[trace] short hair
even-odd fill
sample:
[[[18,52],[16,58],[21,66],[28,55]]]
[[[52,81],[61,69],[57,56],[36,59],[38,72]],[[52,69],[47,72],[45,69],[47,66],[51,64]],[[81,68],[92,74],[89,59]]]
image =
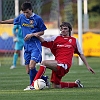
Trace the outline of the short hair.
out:
[[[28,10],[26,9],[32,10],[32,6],[30,2],[24,2],[21,6],[21,10],[23,11]]]
[[[62,25],[61,23],[60,28],[64,27],[64,26],[69,28],[69,36],[71,36],[72,27],[70,23],[66,22],[62,22]]]
[[[72,27],[70,23],[66,22],[62,22],[62,25],[61,23],[60,27],[64,26],[68,27],[72,32]]]

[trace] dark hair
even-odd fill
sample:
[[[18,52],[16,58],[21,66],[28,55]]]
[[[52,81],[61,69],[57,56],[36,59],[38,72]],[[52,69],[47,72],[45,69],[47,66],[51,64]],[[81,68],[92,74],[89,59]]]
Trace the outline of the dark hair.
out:
[[[24,2],[21,6],[21,10],[23,11],[28,10],[26,9],[32,10],[32,6],[30,2]]]
[[[64,27],[64,26],[69,28],[69,36],[71,36],[72,27],[70,23],[66,22],[62,22],[62,25],[61,23],[60,28]]]

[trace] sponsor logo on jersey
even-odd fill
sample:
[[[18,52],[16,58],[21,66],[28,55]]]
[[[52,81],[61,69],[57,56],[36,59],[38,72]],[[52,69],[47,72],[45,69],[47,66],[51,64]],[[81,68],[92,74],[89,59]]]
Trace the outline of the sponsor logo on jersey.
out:
[[[30,24],[33,24],[35,22],[32,20],[30,20]]]
[[[31,19],[29,24],[27,23],[23,23],[22,26],[27,27],[34,28],[34,24],[33,26],[34,21],[32,20]]]
[[[59,45],[58,43],[57,47],[65,47],[69,48],[73,46],[71,45],[65,45],[67,44],[63,45]]]

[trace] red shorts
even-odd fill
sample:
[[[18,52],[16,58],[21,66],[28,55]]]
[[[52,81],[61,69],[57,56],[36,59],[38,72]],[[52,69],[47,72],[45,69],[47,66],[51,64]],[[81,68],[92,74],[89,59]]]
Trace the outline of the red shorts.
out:
[[[70,69],[66,69],[66,70],[62,67],[61,66],[57,66],[57,71],[53,71],[52,69],[51,80],[51,82],[57,84],[55,85],[59,85],[63,76],[70,71],[68,70]]]

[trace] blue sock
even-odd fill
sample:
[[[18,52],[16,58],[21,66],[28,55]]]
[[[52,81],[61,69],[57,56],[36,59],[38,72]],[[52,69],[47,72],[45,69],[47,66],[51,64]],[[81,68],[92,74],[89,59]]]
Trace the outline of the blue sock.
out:
[[[38,71],[37,72],[36,68],[32,69],[31,69],[29,73],[30,79],[30,85],[31,85]],[[48,76],[42,76],[41,79],[42,79],[46,82],[48,78]]]
[[[35,67],[34,69],[30,69],[29,76],[30,74],[30,85],[31,85],[37,73],[37,71]]]
[[[15,67],[18,59],[18,54],[16,53],[14,53],[13,58],[13,64]]]

